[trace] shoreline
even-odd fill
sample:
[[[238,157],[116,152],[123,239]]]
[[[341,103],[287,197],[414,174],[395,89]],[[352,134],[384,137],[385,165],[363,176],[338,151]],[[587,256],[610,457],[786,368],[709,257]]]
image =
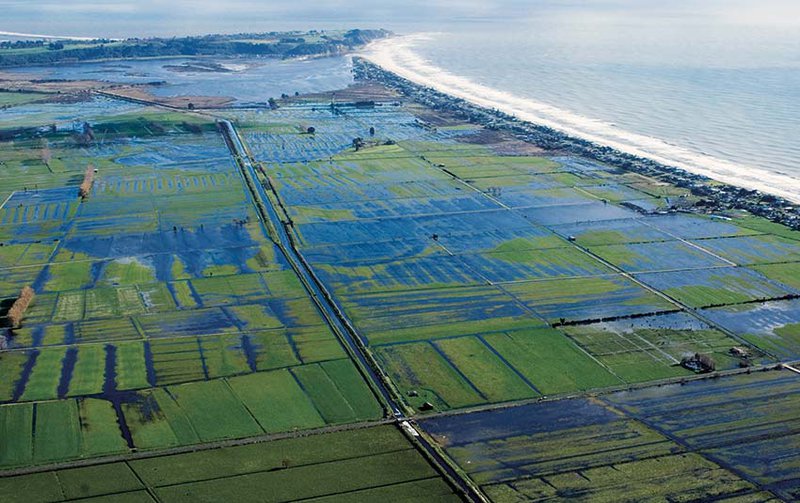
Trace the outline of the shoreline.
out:
[[[385,70],[416,85],[433,90],[488,110],[494,110],[521,121],[543,127],[636,157],[652,160],[666,167],[681,170],[716,181],[748,190],[755,190],[784,199],[792,204],[800,204],[800,178],[773,172],[759,168],[743,168],[734,163],[676,146],[655,138],[622,130],[604,122],[587,118],[549,105],[518,97],[504,91],[497,90],[450,73],[429,63],[414,53],[411,49],[415,42],[430,36],[425,33],[374,41],[357,55]]]
[[[645,157],[623,152],[613,147],[570,135],[550,127],[523,120],[495,108],[488,108],[412,81],[396,74],[360,56],[355,56],[353,69],[356,81],[369,81],[376,82],[398,92],[409,99],[436,110],[453,114],[472,123],[491,129],[508,131],[517,138],[547,150],[567,153],[588,158],[629,171],[653,178],[687,190],[703,198],[702,207],[695,210],[710,214],[719,214],[731,210],[741,210],[800,231],[800,205],[782,197],[726,183]]]
[[[63,36],[43,34],[38,34],[4,31],[0,31],[0,37],[9,37],[25,39],[48,40],[59,40],[82,41],[89,41],[98,40],[98,38],[71,36]],[[120,40],[118,39],[106,39],[109,40]]]

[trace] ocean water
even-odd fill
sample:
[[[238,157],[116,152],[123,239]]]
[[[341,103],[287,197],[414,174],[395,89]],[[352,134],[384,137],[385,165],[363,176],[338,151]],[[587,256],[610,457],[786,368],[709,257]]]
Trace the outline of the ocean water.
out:
[[[792,28],[765,33],[754,27],[718,28],[718,32],[662,23],[631,26],[587,20],[578,28],[572,19],[561,25],[549,19],[506,23],[499,34],[496,27],[416,34],[376,44],[365,54],[375,62],[407,78],[476,103],[600,143],[733,184],[768,191],[800,203],[800,34]]]
[[[0,31],[90,36],[166,35],[316,28],[384,27],[407,36],[372,49],[370,57],[416,80],[581,136],[730,182],[766,190],[800,201],[800,3],[793,0],[589,0],[583,3],[548,0],[410,0],[405,2],[329,1],[298,3],[233,0],[220,9],[218,2],[191,2],[191,8],[181,9],[182,0],[171,3],[169,8],[150,0],[109,2],[88,0],[77,3],[6,2]]]
[[[581,27],[582,37],[571,36],[555,24],[541,21],[523,28],[533,33],[516,37],[498,37],[489,32],[463,32],[456,36],[434,36],[413,46],[420,55],[448,71],[485,85],[608,123],[622,129],[653,136],[674,144],[734,162],[800,175],[800,32],[762,34],[759,30],[739,28],[735,34],[661,25],[631,28],[621,35],[615,25],[598,27],[595,23],[586,23]],[[464,46],[483,48],[472,53]]]

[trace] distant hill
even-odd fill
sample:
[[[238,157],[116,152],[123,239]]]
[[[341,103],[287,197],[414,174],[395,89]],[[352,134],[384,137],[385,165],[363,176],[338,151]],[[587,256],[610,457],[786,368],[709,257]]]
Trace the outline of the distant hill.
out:
[[[88,41],[71,40],[55,41],[9,41],[0,43],[0,67],[7,67],[113,59],[122,59],[176,56],[228,56],[247,55],[278,58],[287,58],[341,54],[360,47],[374,40],[387,37],[392,33],[385,30],[354,30],[344,31],[275,32],[258,34],[214,35],[194,37],[130,39],[120,41],[104,39]]]

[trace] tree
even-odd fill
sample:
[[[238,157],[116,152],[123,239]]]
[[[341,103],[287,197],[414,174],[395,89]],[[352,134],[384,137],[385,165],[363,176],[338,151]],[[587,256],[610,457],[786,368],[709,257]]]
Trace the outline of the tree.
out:
[[[307,133],[312,135],[314,134],[316,130],[315,127],[311,126],[310,125],[307,129]]]
[[[94,174],[94,168],[91,164],[86,168],[84,179],[80,186],[79,191],[79,195],[82,199],[86,199],[90,194],[93,182]]]
[[[43,163],[47,166],[49,166],[50,161],[52,157],[52,153],[49,146],[47,139],[43,138],[42,140],[41,159]]]
[[[88,122],[84,122],[81,126],[81,130],[73,133],[73,138],[78,146],[87,146],[91,144],[95,137],[92,126]]]
[[[374,136],[375,134],[375,129],[374,127],[370,127],[369,132],[370,136]]]
[[[683,367],[701,373],[713,372],[716,368],[715,362],[711,356],[706,354],[696,353],[693,355],[687,355],[680,362]]]
[[[190,132],[195,134],[199,134],[202,133],[202,129],[200,125],[191,123],[185,121],[181,123],[181,125],[184,129]]]
[[[35,296],[34,290],[29,286],[25,286],[21,291],[20,295],[16,300],[8,312],[7,316],[9,325],[13,328],[19,327],[26,311]]]
[[[278,108],[278,105],[276,100],[272,97],[271,96],[268,100],[268,104],[270,108],[274,110]]]
[[[194,103],[190,102],[189,104],[188,102],[187,108],[190,110],[194,110],[195,108],[195,107]]]
[[[364,140],[360,137],[355,137],[352,142],[353,146],[355,149],[357,151],[364,146]]]
[[[88,122],[84,122],[82,126],[82,130],[84,135],[87,137],[89,141],[94,141],[95,137],[92,125]]]

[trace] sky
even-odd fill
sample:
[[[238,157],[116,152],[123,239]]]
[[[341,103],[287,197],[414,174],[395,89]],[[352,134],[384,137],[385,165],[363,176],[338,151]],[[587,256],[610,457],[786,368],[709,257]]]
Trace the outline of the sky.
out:
[[[375,28],[382,27],[402,32],[435,29],[436,25],[451,22],[477,23],[487,20],[520,23],[533,16],[552,15],[592,16],[601,22],[604,17],[616,22],[621,18],[644,22],[667,17],[691,15],[699,23],[708,21],[771,27],[800,27],[800,1],[794,0],[480,0],[305,0],[298,1],[277,0],[127,0],[111,1],[89,0],[0,0],[3,15],[0,21],[0,31],[85,36],[182,35],[215,32],[221,33],[319,28],[324,29],[352,27]]]

